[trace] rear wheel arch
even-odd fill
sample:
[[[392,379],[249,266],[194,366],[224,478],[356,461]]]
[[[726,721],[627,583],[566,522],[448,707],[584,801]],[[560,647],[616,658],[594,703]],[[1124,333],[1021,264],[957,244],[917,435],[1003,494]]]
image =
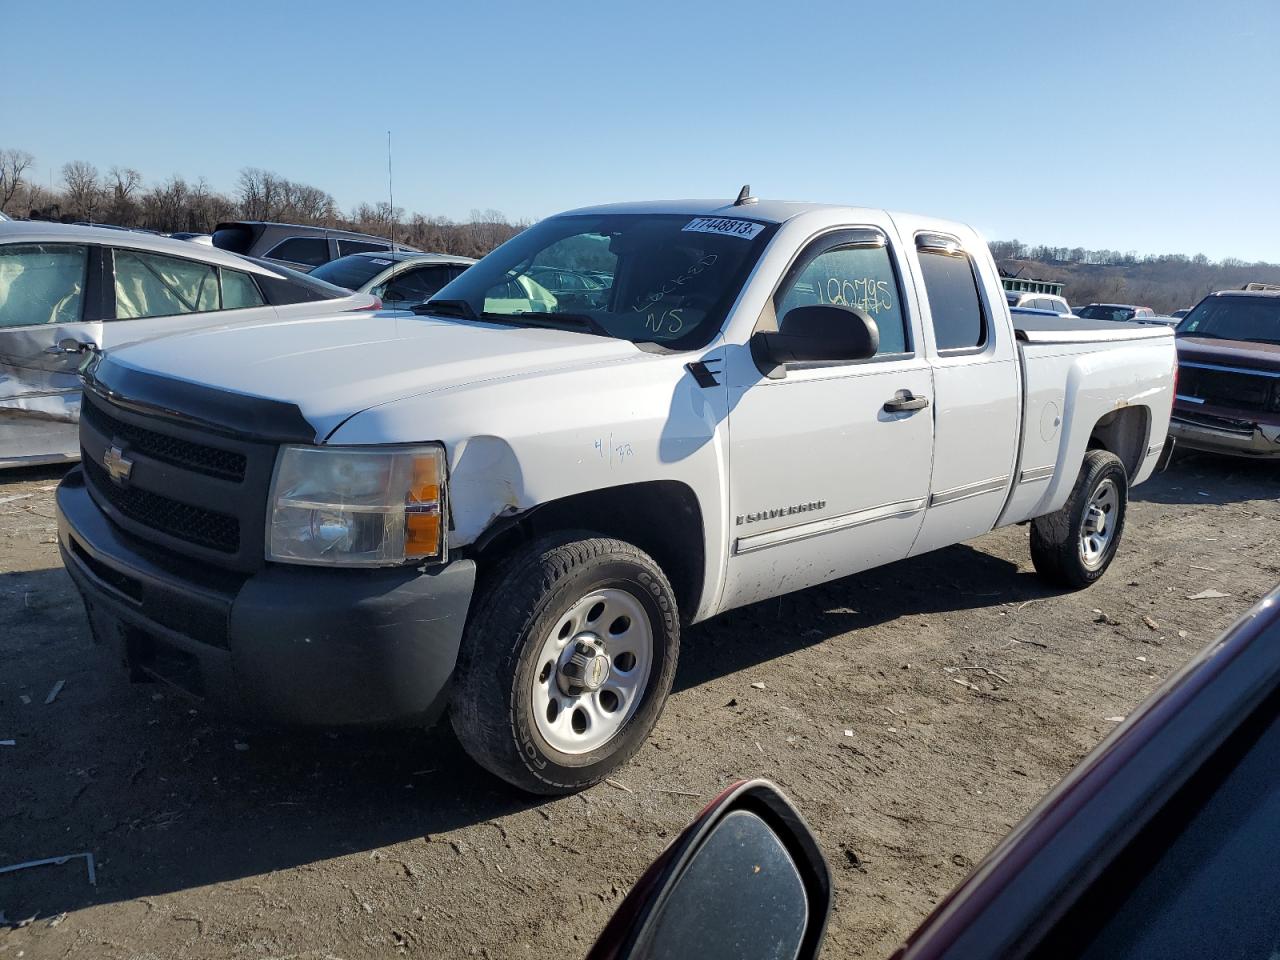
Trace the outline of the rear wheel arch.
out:
[[[1152,419],[1150,409],[1144,405],[1130,405],[1111,411],[1100,418],[1091,430],[1086,450],[1104,450],[1117,456],[1123,464],[1130,482],[1137,474],[1145,459]]]

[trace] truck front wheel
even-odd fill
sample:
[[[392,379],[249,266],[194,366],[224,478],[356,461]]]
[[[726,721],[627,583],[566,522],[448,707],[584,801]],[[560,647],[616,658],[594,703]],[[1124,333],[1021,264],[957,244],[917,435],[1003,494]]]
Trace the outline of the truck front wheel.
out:
[[[450,711],[452,726],[465,749],[481,766],[523,790],[540,794],[567,794],[597,783],[634,754],[658,720],[674,678],[679,648],[679,621],[675,596],[663,572],[649,556],[629,543],[581,533],[551,536],[530,543],[509,556],[480,589],[460,654]]]
[[[1072,588],[1085,588],[1100,578],[1113,560],[1124,528],[1127,505],[1128,480],[1124,465],[1115,455],[1096,448],[1087,453],[1077,481],[1066,504],[1057,512],[1035,519],[1031,525],[1030,538],[1031,559],[1038,574],[1051,583]]]

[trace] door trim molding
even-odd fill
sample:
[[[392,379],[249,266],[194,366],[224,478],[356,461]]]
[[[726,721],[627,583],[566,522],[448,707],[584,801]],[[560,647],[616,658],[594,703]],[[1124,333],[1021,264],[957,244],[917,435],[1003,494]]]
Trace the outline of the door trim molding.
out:
[[[1009,480],[1009,475],[1003,475],[933,493],[929,500],[929,507],[939,506],[990,493],[1003,491]]]
[[[1049,465],[1027,469],[1022,471],[1019,477],[1019,483],[1026,483],[1049,479],[1053,474],[1055,470],[1055,465],[1051,464]]]
[[[740,555],[775,546],[792,543],[874,522],[908,515],[922,511],[927,503],[924,498],[892,502],[850,513],[789,526],[746,537],[737,538],[734,545],[734,555]]]

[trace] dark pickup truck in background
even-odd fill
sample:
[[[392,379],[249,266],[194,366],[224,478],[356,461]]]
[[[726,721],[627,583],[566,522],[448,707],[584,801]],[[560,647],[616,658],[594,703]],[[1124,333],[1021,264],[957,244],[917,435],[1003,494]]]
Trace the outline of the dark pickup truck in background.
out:
[[[1258,458],[1280,458],[1280,290],[1251,290],[1214,292],[1203,299],[1177,326],[1178,378],[1175,402],[1169,431],[1181,447]]]

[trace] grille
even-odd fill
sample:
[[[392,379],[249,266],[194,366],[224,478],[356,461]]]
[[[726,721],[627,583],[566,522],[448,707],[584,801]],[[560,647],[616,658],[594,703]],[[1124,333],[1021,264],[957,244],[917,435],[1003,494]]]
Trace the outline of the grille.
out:
[[[82,404],[81,416],[109,438],[118,438],[127,442],[131,448],[157,460],[207,475],[236,482],[244,481],[247,462],[243,454],[204,445],[159,433],[120,421],[90,402]]]
[[[218,551],[235,554],[238,550],[240,542],[239,524],[236,518],[222,513],[181,503],[159,494],[135,488],[117,486],[107,475],[104,469],[86,455],[81,463],[96,492],[127,518],[173,537]]]
[[[1267,409],[1275,379],[1271,377],[1185,365],[1181,365],[1178,372],[1178,393],[1204,400],[1211,403],[1234,409],[1263,411]]]

